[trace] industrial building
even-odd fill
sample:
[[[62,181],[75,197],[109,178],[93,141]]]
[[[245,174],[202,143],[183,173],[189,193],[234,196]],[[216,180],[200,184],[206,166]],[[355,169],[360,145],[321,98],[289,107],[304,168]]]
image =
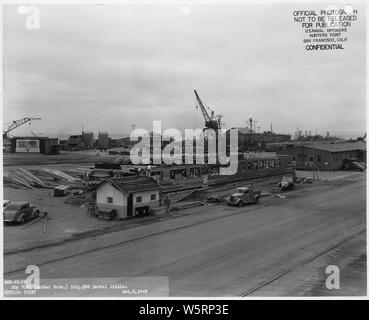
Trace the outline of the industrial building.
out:
[[[161,187],[155,180],[147,177],[135,177],[128,177],[104,180],[95,187],[96,197],[96,204],[99,211],[107,211],[116,210],[118,219],[121,219],[134,216],[149,214],[152,208],[157,208],[160,204],[159,199]]]
[[[291,141],[291,135],[287,134],[281,134],[275,133],[271,131],[267,131],[259,133],[252,131],[248,128],[240,127],[235,127],[231,129],[238,129],[238,145],[240,151],[245,151],[249,149],[264,149],[268,143],[278,143]]]
[[[68,149],[81,149],[85,148],[85,145],[82,138],[82,135],[70,135],[68,139],[65,144],[65,148]]]
[[[75,150],[84,149],[93,149],[94,147],[94,136],[93,132],[82,131],[82,134],[74,135],[70,135],[68,139],[65,144],[63,144],[64,148],[67,149]]]
[[[38,153],[48,155],[59,154],[59,147],[58,138],[40,137],[34,136],[29,137],[15,137],[11,138],[11,153]]]
[[[108,132],[99,132],[98,137],[97,145],[99,149],[104,150],[108,149],[109,147],[109,136]]]
[[[291,155],[296,169],[316,169],[330,171],[338,170],[342,168],[344,159],[354,159],[361,162],[366,162],[366,143],[362,141],[355,142],[322,142],[299,144],[286,144],[284,148],[280,148],[276,150],[277,154]]]
[[[82,134],[82,140],[84,144],[86,149],[92,149],[94,146],[94,136],[93,132],[85,131],[83,131]]]

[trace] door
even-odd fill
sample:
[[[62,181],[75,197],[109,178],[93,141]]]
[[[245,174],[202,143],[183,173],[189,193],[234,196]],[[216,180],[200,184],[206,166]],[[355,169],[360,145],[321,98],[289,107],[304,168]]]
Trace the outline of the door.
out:
[[[27,217],[27,219],[31,217],[33,212],[33,210],[31,206],[29,205],[31,204],[25,204],[23,207],[24,215],[26,219]]]
[[[150,211],[150,210],[149,206],[144,206],[142,207],[137,207],[135,210],[135,216],[144,216],[149,215]]]
[[[133,216],[133,195],[131,194],[130,193],[127,199],[127,216],[129,217]]]

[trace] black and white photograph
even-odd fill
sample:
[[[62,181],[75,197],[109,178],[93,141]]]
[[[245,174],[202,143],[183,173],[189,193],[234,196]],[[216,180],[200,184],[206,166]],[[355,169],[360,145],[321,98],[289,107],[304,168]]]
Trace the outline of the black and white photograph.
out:
[[[2,8],[2,187],[3,299],[142,299],[219,298],[230,299],[305,298],[362,298],[367,296],[366,170],[367,100],[367,8],[364,2],[327,2],[169,1],[84,2],[3,3]],[[157,309],[144,303],[136,314],[172,317],[176,314],[225,314],[221,306],[198,310],[190,304],[181,311],[169,308]]]

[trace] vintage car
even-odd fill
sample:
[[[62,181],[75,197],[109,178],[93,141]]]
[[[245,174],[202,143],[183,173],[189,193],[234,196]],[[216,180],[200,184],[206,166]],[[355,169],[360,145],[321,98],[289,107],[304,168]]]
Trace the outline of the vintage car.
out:
[[[6,222],[13,222],[24,223],[28,220],[38,216],[40,215],[39,209],[31,205],[27,202],[12,202],[6,206],[4,209],[3,214],[3,221]]]
[[[8,200],[3,200],[3,209],[4,209],[12,202]]]
[[[366,169],[366,164],[362,162],[360,162],[356,159],[343,159],[343,162],[342,169],[346,170],[350,170],[365,171]]]
[[[237,187],[237,192],[228,197],[227,200],[228,205],[237,206],[241,207],[242,206],[246,204],[254,204],[258,202],[261,192],[259,191],[253,191],[253,189],[248,187],[239,187],[238,189]]]

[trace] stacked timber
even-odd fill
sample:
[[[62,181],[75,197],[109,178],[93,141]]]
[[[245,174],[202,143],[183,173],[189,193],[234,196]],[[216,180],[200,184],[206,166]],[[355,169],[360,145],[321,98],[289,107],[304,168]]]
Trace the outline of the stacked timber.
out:
[[[20,168],[8,174],[8,178],[15,183],[29,188],[34,189],[34,187],[45,187],[45,183],[28,171],[22,168]]]

